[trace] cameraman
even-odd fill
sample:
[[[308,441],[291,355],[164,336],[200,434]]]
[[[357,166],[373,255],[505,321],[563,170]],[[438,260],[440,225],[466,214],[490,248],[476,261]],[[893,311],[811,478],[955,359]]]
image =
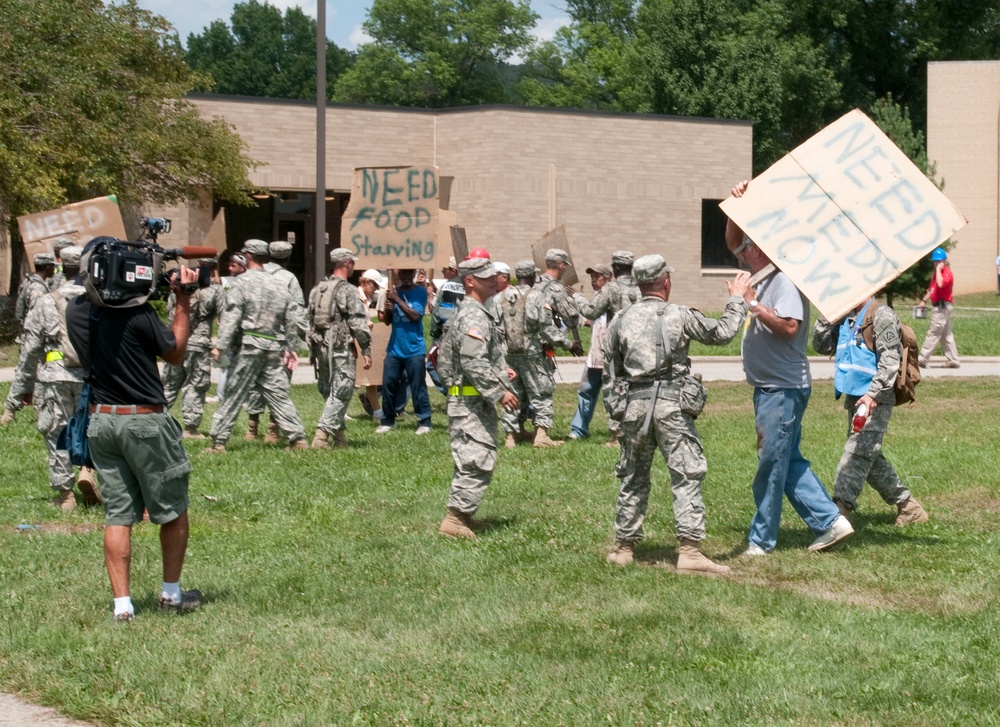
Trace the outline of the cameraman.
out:
[[[181,428],[166,410],[163,387],[157,367],[157,356],[174,365],[183,364],[189,331],[190,295],[180,286],[197,284],[198,272],[184,267],[170,282],[178,301],[171,329],[164,326],[148,302],[121,308],[93,304],[90,295],[80,295],[69,304],[66,315],[69,338],[89,373],[91,416],[88,432],[90,451],[100,478],[105,503],[106,525],[104,547],[106,564],[114,597],[114,620],[124,623],[135,617],[130,592],[131,525],[142,520],[144,508],[153,523],[159,524],[164,573],[159,609],[166,611],[188,611],[199,607],[203,595],[197,590],[181,591],[180,580],[188,539],[188,480],[191,467],[181,441]],[[89,270],[89,250],[80,267]]]

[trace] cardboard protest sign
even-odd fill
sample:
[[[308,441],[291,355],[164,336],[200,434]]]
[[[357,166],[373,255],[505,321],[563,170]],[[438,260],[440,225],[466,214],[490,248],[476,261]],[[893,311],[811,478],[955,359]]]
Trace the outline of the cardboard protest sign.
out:
[[[384,362],[391,332],[391,327],[379,322],[376,317],[373,321],[371,344],[372,366],[367,371],[363,367],[363,362],[359,355],[356,366],[356,385],[360,387],[369,386],[381,386],[382,384]]]
[[[451,226],[449,229],[453,252],[456,262],[460,262],[466,259],[469,254],[468,242],[464,228],[457,226]]]
[[[442,233],[439,223],[439,196],[438,169],[434,166],[403,166],[399,167],[367,167],[354,169],[350,203],[342,218],[342,245],[358,257],[358,268],[394,269],[443,267],[452,253],[449,238]]]
[[[33,269],[33,256],[40,253],[53,253],[53,240],[64,237],[72,240],[75,245],[83,246],[93,238],[101,236],[111,236],[121,239],[127,238],[118,203],[113,195],[71,204],[52,210],[18,217],[18,224],[29,266]]]
[[[567,238],[564,225],[560,225],[546,234],[532,245],[532,256],[536,266],[542,271],[546,270],[545,259],[545,254],[548,249],[555,248],[565,250],[569,257],[570,262],[560,279],[563,284],[569,286],[575,285],[579,280],[574,263],[570,244]]]
[[[859,110],[854,110],[816,134],[753,180],[742,197],[725,199],[720,208],[753,240],[829,320],[837,320],[918,261],[968,223],[965,217],[877,126]]]

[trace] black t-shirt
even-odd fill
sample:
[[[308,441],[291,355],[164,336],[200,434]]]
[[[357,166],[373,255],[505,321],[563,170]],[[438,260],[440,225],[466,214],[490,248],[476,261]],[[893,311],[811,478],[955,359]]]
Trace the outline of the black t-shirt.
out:
[[[166,405],[162,382],[157,366],[157,357],[174,349],[176,344],[172,331],[163,324],[149,304],[126,308],[95,307],[86,295],[79,295],[67,306],[67,333],[84,366],[90,368],[91,402],[97,404],[136,405]],[[93,329],[96,338],[91,361],[90,336],[92,310],[95,316]]]

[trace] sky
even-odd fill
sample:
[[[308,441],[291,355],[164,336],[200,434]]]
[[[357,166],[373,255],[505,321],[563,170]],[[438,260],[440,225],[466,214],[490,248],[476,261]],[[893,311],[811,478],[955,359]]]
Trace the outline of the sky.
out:
[[[140,6],[168,19],[178,30],[182,43],[186,44],[189,33],[199,33],[214,20],[219,19],[228,22],[236,0],[137,0]],[[327,36],[339,46],[352,51],[367,39],[361,27],[367,15],[371,0],[326,0]],[[536,24],[535,35],[544,41],[550,39],[557,29],[569,21],[565,8],[561,0],[531,0],[531,6],[541,18]],[[267,0],[272,5],[283,9],[299,5],[307,15],[316,18],[317,0]]]

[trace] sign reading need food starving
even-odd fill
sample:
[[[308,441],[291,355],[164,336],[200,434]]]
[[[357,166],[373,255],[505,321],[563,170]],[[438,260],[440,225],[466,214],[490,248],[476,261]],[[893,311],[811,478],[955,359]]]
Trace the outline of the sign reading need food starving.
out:
[[[450,238],[444,245],[439,238],[439,195],[438,170],[436,166],[358,167],[354,171],[350,203],[342,219],[342,245],[358,256],[358,268],[398,269],[442,267],[447,264],[451,251]]]
[[[742,198],[727,198],[720,207],[777,265],[830,321],[838,319],[906,270],[968,223],[965,217],[945,196],[866,115],[856,109],[817,133],[752,181]]]

